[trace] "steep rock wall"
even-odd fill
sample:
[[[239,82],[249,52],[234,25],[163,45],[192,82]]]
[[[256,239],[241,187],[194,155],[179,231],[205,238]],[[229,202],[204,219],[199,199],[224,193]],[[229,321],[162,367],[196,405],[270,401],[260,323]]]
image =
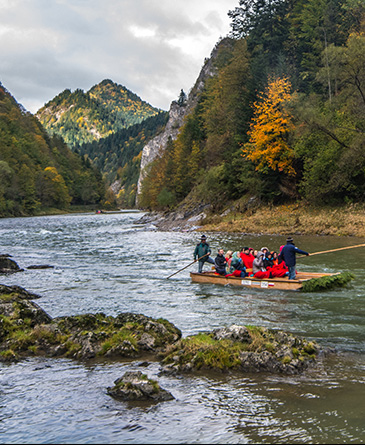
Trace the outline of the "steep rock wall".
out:
[[[168,121],[163,132],[147,143],[143,148],[140,167],[140,172],[137,189],[136,206],[138,207],[142,184],[147,174],[148,166],[153,160],[162,155],[166,148],[169,137],[174,141],[177,137],[187,115],[191,113],[197,104],[200,96],[204,88],[206,80],[216,74],[216,69],[214,65],[214,61],[217,56],[219,45],[217,43],[211,54],[210,58],[206,59],[194,86],[189,93],[186,104],[181,106],[175,101],[171,102]]]

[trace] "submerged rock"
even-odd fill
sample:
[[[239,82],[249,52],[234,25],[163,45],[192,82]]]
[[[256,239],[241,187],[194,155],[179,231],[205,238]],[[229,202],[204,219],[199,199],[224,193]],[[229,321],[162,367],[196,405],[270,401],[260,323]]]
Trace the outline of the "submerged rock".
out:
[[[158,402],[171,400],[175,399],[171,393],[160,387],[157,381],[150,379],[139,371],[135,372],[127,372],[120,378],[114,381],[115,387],[107,387],[108,394],[117,399],[128,401],[149,401]]]
[[[0,273],[6,274],[11,273],[19,272],[24,270],[23,268],[22,270],[14,260],[10,259],[8,254],[2,254],[4,255],[0,255]]]

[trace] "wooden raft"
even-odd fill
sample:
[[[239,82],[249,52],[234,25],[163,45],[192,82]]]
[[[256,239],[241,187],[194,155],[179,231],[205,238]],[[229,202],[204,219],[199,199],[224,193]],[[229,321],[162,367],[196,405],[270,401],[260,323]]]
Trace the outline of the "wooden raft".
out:
[[[205,283],[240,286],[252,288],[263,289],[294,290],[299,290],[303,287],[303,283],[314,278],[321,278],[327,276],[333,276],[341,274],[339,273],[323,273],[301,272],[297,272],[295,280],[289,280],[287,276],[281,278],[277,277],[269,279],[260,279],[252,277],[227,277],[215,274],[214,272],[209,271],[201,273],[191,272],[190,276],[193,282],[200,283]]]

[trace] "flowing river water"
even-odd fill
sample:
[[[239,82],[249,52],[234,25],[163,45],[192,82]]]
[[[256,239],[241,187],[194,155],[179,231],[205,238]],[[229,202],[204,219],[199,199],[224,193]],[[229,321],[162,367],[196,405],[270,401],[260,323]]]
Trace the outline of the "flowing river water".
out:
[[[351,270],[357,277],[347,288],[315,293],[252,289],[192,283],[188,272],[197,270],[196,263],[168,279],[170,275],[192,262],[194,248],[201,235],[195,232],[163,232],[150,225],[137,223],[143,213],[131,211],[109,214],[80,214],[26,218],[0,219],[0,253],[9,253],[25,272],[0,276],[0,284],[19,285],[42,296],[36,302],[52,317],[100,312],[114,316],[122,312],[140,313],[155,318],[163,317],[176,325],[185,336],[234,324],[247,324],[282,330],[317,341],[321,346],[334,348],[336,352],[312,369],[299,376],[252,374],[229,374],[169,376],[159,374],[159,363],[95,361],[85,362],[56,358],[30,358],[15,364],[0,364],[0,443],[107,443],[114,444],[243,443],[365,443],[365,247],[307,257],[297,261],[298,270],[335,272]],[[105,390],[128,370],[140,370],[173,394],[175,400],[154,405],[133,405],[115,400]],[[240,234],[206,233],[214,255],[219,247],[236,250],[246,245],[258,248],[265,246],[277,250],[285,241],[285,236],[248,236]],[[311,253],[365,243],[365,239],[348,237],[294,236],[296,246]],[[28,265],[53,265],[50,269],[27,269]]]

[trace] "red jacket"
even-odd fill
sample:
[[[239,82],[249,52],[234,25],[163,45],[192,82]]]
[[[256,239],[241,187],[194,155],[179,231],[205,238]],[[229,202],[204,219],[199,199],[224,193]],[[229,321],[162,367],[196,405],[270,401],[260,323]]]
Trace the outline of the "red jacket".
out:
[[[246,269],[252,269],[253,262],[255,257],[251,254],[245,254],[243,251],[242,253],[241,251],[240,256],[242,260],[244,265],[245,265]]]

